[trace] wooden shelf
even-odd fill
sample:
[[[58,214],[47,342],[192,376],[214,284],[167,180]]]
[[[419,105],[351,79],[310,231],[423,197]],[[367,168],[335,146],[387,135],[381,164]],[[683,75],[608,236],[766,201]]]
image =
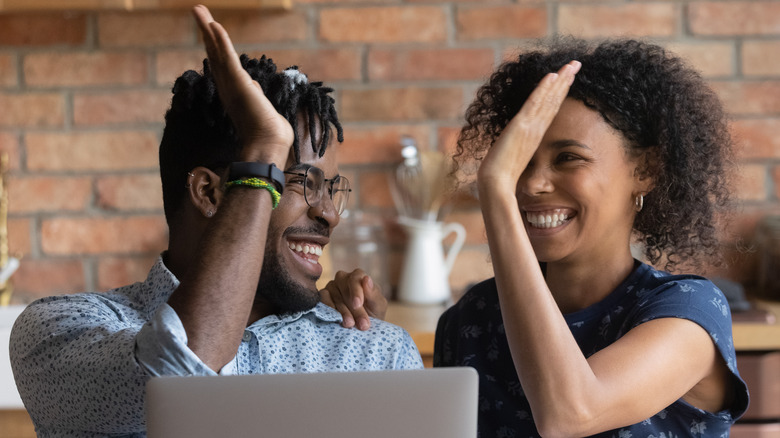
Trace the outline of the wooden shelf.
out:
[[[49,11],[77,10],[86,11],[120,10],[131,11],[141,11],[171,9],[190,9],[194,3],[190,0],[0,0],[0,12]],[[200,0],[200,3],[214,9],[264,9],[287,10],[291,8],[293,0]]]

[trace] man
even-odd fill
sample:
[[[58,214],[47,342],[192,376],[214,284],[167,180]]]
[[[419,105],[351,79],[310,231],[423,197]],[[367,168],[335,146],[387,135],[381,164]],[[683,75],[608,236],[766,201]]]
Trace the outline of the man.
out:
[[[384,312],[379,292],[361,271],[341,275],[327,286],[327,293],[350,305],[345,317],[321,303],[315,284],[323,269],[317,262],[349,194],[349,182],[338,174],[335,153],[328,145],[332,128],[342,137],[329,89],[310,82],[295,68],[279,72],[270,60],[238,58],[224,30],[201,5],[194,12],[203,33],[209,60],[202,75],[190,70],[177,80],[160,149],[160,162],[165,211],[170,230],[169,246],[153,267],[146,281],[107,292],[49,297],[32,304],[15,323],[10,347],[15,380],[39,436],[144,436],[144,387],[150,376],[276,373],[421,368],[421,359],[408,333],[378,319],[367,328],[366,312]],[[366,331],[342,327],[355,324]]]

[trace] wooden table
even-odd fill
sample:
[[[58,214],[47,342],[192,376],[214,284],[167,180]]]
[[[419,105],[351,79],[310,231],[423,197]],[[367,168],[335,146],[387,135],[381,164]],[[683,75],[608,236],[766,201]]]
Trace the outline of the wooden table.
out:
[[[439,305],[418,306],[394,302],[390,302],[385,320],[403,327],[408,331],[418,348],[426,366],[432,366],[432,360],[435,331],[439,316],[446,310],[447,306]],[[738,322],[733,324],[733,334],[735,349],[739,352],[780,350],[780,302],[759,302],[756,307],[768,310],[774,316],[775,322],[771,324],[765,323],[758,323]]]
[[[386,320],[406,329],[416,344],[427,367],[432,367],[435,330],[439,317],[447,307],[442,305],[420,306],[391,302],[388,308]],[[780,350],[780,302],[763,302],[758,305],[767,309],[775,315],[778,321],[773,324],[755,323],[735,323],[733,327],[734,341],[736,349],[743,352]],[[0,410],[0,426],[1,436],[9,438],[34,438],[35,434],[29,417],[25,410]]]

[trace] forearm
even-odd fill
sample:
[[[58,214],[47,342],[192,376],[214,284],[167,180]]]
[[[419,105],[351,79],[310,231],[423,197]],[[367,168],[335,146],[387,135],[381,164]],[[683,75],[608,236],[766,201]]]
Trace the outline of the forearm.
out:
[[[267,191],[235,186],[227,191],[217,213],[211,220],[201,239],[193,265],[168,302],[180,318],[187,334],[189,348],[209,366],[216,372],[234,357],[247,323],[255,295],[262,264],[270,215],[272,210],[270,195]]]
[[[530,403],[536,424],[540,431],[547,429],[547,424],[560,426],[581,412],[592,393],[594,375],[568,327],[545,281],[527,234],[513,193],[500,194],[497,190],[480,191],[481,205],[485,222],[503,320],[514,364],[524,391]]]

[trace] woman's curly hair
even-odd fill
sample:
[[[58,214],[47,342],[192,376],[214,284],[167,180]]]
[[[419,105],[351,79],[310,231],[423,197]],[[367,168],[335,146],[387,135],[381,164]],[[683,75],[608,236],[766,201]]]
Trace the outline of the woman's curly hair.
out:
[[[159,151],[160,168],[163,191],[164,210],[169,226],[185,195],[186,174],[195,167],[203,166],[215,171],[227,167],[230,163],[238,160],[241,145],[232,122],[222,105],[209,66],[208,59],[204,59],[202,73],[191,70],[186,71],[175,81],[171,106],[165,116],[166,123]],[[240,56],[241,65],[260,86],[277,111],[286,118],[292,126],[294,134],[293,150],[295,161],[301,160],[298,133],[298,114],[306,114],[310,136],[313,140],[318,127],[321,134],[319,143],[311,145],[320,158],[325,152],[335,127],[338,142],[343,142],[343,131],[336,112],[334,99],[329,95],[334,89],[323,86],[322,82],[309,82],[295,65],[279,72],[271,59],[263,56],[259,59],[250,58],[245,54]]]
[[[548,73],[556,71],[573,59],[583,63],[568,94],[598,112],[605,121],[625,137],[629,155],[639,160],[641,171],[654,180],[654,187],[645,197],[643,210],[635,217],[634,230],[637,240],[644,244],[645,257],[653,264],[663,261],[666,269],[673,269],[683,262],[695,266],[704,262],[721,263],[717,224],[720,212],[730,203],[728,168],[732,162],[732,142],[727,126],[726,115],[718,98],[695,70],[660,46],[634,40],[609,40],[598,43],[591,43],[571,37],[561,37],[547,43],[544,48],[524,53],[500,66],[480,89],[466,113],[466,123],[460,133],[455,159],[457,168],[474,168],[466,165],[481,160],[511,119],[519,110],[541,79]]]

